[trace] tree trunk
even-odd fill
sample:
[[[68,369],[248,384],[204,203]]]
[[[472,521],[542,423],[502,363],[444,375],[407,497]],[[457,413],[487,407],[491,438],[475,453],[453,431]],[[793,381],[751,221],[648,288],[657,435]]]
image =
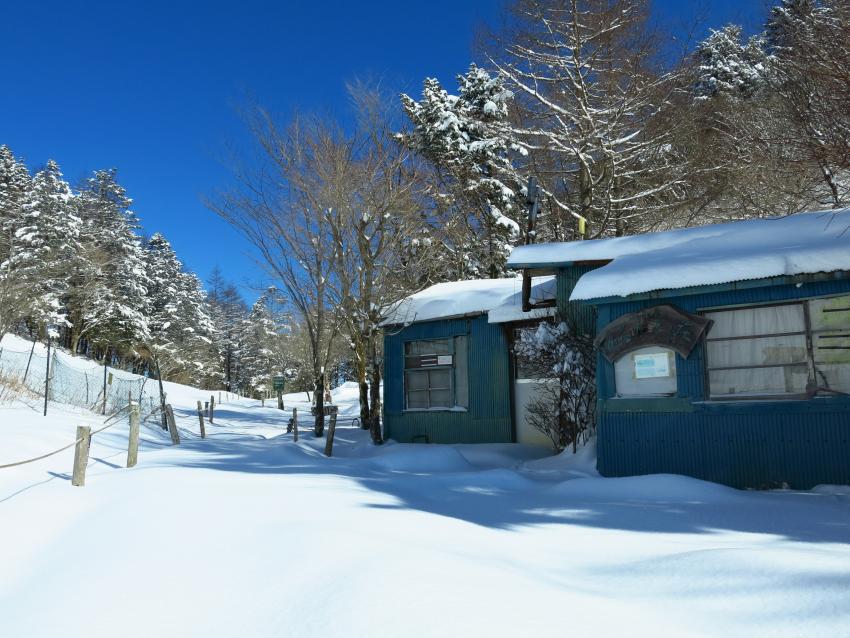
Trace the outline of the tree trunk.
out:
[[[380,363],[377,356],[375,339],[377,337],[373,334],[370,338],[369,343],[369,356],[371,379],[370,395],[369,428],[371,437],[374,444],[379,445],[383,443],[381,428],[381,405],[380,394],[381,374]]]
[[[322,437],[324,433],[324,374],[322,373],[316,379],[314,395],[316,400],[316,411],[314,425],[314,433],[316,437]]]

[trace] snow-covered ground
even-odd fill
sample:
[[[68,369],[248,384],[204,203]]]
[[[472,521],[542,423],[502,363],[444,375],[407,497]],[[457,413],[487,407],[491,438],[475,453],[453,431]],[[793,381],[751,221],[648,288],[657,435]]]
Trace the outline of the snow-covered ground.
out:
[[[137,467],[125,469],[127,428],[124,422],[94,437],[85,488],[70,486],[73,449],[30,465],[0,470],[0,637],[299,636],[850,636],[850,488],[822,488],[809,492],[745,492],[686,478],[666,475],[607,480],[595,474],[591,449],[575,458],[548,456],[542,449],[518,446],[369,445],[366,433],[343,423],[338,429],[334,457],[327,459],[303,422],[298,444],[284,431],[292,406],[308,414],[306,395],[287,395],[285,412],[245,399],[224,400],[205,441],[199,438],[195,404],[210,393],[168,384],[184,442],[176,448],[161,430],[145,424]],[[23,402],[0,405],[0,465],[45,452],[73,440],[76,425],[101,421],[100,416],[53,403],[48,417]],[[341,387],[334,394],[344,416],[356,414],[356,387]]]

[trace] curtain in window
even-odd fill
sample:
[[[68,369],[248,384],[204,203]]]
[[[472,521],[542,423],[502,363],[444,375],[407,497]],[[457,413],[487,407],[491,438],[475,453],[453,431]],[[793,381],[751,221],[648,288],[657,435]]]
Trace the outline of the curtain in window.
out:
[[[706,317],[715,321],[707,336],[707,355],[711,396],[790,394],[801,394],[805,392],[809,374],[806,334],[805,308],[802,303],[706,313]]]

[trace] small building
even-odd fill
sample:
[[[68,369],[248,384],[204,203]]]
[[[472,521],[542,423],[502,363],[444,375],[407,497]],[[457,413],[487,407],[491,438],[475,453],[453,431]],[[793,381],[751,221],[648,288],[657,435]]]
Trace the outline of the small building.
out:
[[[515,383],[516,374],[510,347],[512,332],[518,325],[554,315],[555,281],[553,277],[534,278],[529,295],[541,307],[526,313],[521,311],[522,279],[516,278],[463,281],[437,284],[407,298],[394,311],[384,324],[384,436],[403,442],[462,443],[513,442],[550,445],[548,439],[528,426],[523,418],[523,408],[535,389],[534,381],[526,380]]]
[[[739,487],[811,487],[820,483],[850,484],[850,209],[737,222],[603,240],[524,246],[513,251],[508,264],[529,274],[557,276],[557,305],[595,325],[597,350],[597,469],[607,477],[673,472]]]

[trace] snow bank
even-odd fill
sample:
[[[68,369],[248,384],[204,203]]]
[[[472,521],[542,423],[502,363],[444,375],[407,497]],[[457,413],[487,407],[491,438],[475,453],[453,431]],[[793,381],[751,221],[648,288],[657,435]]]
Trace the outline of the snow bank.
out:
[[[408,297],[399,304],[384,322],[384,325],[395,325],[478,314],[490,313],[490,322],[495,323],[530,317],[521,311],[522,278],[514,278],[470,280],[442,283],[434,285]],[[554,299],[555,287],[554,277],[538,277],[533,279],[532,301],[542,301],[548,299]]]
[[[595,474],[593,445],[574,455],[547,456],[540,448],[506,444],[472,445],[370,444],[368,432],[344,423],[337,427],[333,458],[323,456],[324,441],[310,433],[309,402],[304,393],[286,394],[283,412],[273,404],[225,395],[205,440],[198,438],[195,402],[210,392],[168,383],[183,441],[178,447],[156,426],[143,426],[138,466],[124,468],[128,430],[124,421],[93,438],[85,488],[69,486],[73,449],[29,465],[0,470],[0,623],[2,636],[41,638],[66,635],[96,638],[164,636],[330,638],[354,636],[422,638],[436,636],[586,636],[746,636],[750,637],[847,636],[850,625],[850,488],[824,486],[812,491],[747,492],[670,474],[605,480]],[[20,402],[0,406],[0,465],[71,442],[77,424],[101,422],[97,414],[50,403],[48,417]],[[356,385],[350,383],[331,391],[342,414],[357,414]],[[296,444],[285,426],[293,408],[298,408],[302,436]]]
[[[801,213],[785,217],[742,221],[618,238],[525,246],[515,248],[508,261],[509,266],[528,267],[564,265],[579,261],[613,261],[586,274],[580,279],[571,296],[572,301],[627,295],[665,289],[673,289],[787,275],[850,270],[850,209],[835,211]]]

